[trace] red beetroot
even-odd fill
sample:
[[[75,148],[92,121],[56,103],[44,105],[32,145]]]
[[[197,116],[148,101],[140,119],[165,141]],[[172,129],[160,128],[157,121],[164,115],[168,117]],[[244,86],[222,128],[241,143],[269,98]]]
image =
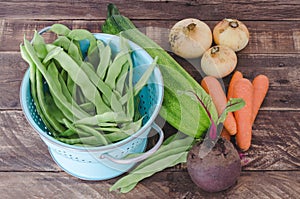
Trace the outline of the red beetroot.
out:
[[[205,191],[212,192],[216,192],[224,190],[230,187],[235,184],[240,174],[241,170],[241,163],[238,152],[234,147],[231,142],[221,137],[213,148],[205,157],[201,158],[199,156],[199,152],[202,143],[195,144],[188,154],[187,165],[188,172],[193,182],[199,187]]]

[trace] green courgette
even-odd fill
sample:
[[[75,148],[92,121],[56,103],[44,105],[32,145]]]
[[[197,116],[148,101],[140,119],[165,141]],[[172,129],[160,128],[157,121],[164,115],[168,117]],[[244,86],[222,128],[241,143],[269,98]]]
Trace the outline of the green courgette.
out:
[[[146,50],[151,57],[159,56],[158,64],[163,77],[164,85],[164,99],[160,114],[166,121],[180,131],[189,136],[199,138],[206,132],[210,125],[210,120],[204,108],[197,102],[192,99],[189,96],[180,94],[185,91],[191,91],[197,94],[203,100],[204,104],[211,114],[214,121],[217,121],[217,112],[215,107],[211,100],[210,96],[206,93],[196,80],[195,80],[163,49],[156,43],[137,29],[133,23],[126,17],[120,14],[115,5],[109,3],[108,8],[108,16],[101,28],[103,33],[118,34],[132,41]]]

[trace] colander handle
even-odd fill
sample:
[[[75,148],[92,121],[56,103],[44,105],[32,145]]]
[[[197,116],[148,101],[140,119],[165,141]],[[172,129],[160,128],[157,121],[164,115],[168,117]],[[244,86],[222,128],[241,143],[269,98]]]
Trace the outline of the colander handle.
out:
[[[153,123],[151,127],[158,133],[159,137],[159,139],[157,143],[149,150],[141,155],[137,157],[125,159],[116,159],[113,157],[107,154],[102,154],[100,157],[100,159],[107,159],[115,163],[120,164],[129,164],[138,162],[143,160],[147,158],[155,152],[156,152],[161,145],[163,141],[164,137],[163,131],[162,130],[157,124]]]

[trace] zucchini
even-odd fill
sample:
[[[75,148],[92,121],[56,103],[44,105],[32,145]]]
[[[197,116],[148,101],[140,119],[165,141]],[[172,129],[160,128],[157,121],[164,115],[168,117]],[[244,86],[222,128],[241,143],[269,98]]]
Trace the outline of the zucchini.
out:
[[[200,104],[199,102],[193,100],[190,96],[182,94],[182,91],[192,91],[200,96],[209,112],[210,112],[213,120],[216,121],[218,115],[215,107],[210,97],[203,89],[196,80],[191,77],[188,72],[183,69],[169,54],[156,43],[137,29],[133,23],[126,17],[121,15],[114,4],[108,4],[108,15],[106,20],[101,27],[102,32],[110,34],[119,34],[135,43],[145,49],[151,57],[159,57],[157,64],[162,74],[164,83],[164,99],[160,114],[167,122],[180,131],[189,136],[199,138],[206,132],[210,125],[210,119],[204,108]]]

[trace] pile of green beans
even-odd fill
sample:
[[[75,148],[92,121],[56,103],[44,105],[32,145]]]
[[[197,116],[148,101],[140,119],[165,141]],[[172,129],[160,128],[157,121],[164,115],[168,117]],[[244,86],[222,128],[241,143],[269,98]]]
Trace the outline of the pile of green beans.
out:
[[[53,137],[62,142],[73,145],[84,146],[101,146],[120,141],[128,137],[141,128],[143,117],[137,109],[139,101],[138,93],[146,84],[156,65],[157,57],[149,66],[138,82],[133,85],[133,61],[131,57],[132,51],[127,40],[120,36],[120,51],[114,56],[109,45],[105,45],[101,40],[96,40],[93,34],[86,30],[82,29],[77,29],[71,30],[67,27],[61,24],[53,24],[49,30],[57,35],[56,40],[49,44],[45,42],[42,36],[35,32],[33,40],[30,42],[24,38],[24,43],[20,45],[20,49],[22,57],[30,66],[30,84],[31,94],[35,104],[37,112]],[[89,45],[86,53],[81,51],[80,44],[83,41],[88,41]]]

